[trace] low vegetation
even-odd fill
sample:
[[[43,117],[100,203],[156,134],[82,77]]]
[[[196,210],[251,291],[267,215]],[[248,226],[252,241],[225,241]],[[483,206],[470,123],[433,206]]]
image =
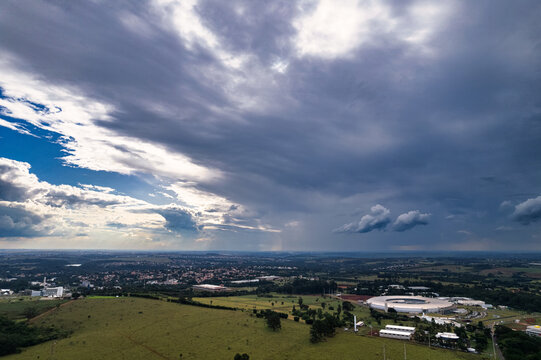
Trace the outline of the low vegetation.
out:
[[[496,334],[499,346],[506,360],[537,360],[541,359],[541,339],[530,336],[523,332],[518,332],[504,326],[498,326],[496,329]]]
[[[42,327],[30,326],[25,322],[15,322],[0,315],[0,356],[6,355],[19,352],[21,348],[31,346],[51,340],[61,338],[67,336],[68,333],[53,326]]]

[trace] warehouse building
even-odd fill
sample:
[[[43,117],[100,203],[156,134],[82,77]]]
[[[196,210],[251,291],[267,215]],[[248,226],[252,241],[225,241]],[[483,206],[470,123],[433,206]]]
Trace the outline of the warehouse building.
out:
[[[532,325],[527,327],[525,331],[526,333],[527,334],[531,336],[541,337],[541,326],[539,325]]]
[[[411,340],[411,338],[415,332],[415,327],[402,326],[394,325],[386,325],[385,329],[379,330],[379,336],[382,337],[397,339],[404,340]]]
[[[412,333],[404,331],[382,329],[382,330],[379,331],[379,336],[381,337],[397,339],[402,340],[411,340],[412,334]]]
[[[224,286],[220,285],[204,284],[200,284],[198,285],[194,285],[192,286],[194,290],[207,291],[214,291],[212,292],[224,291],[228,290],[228,288]]]

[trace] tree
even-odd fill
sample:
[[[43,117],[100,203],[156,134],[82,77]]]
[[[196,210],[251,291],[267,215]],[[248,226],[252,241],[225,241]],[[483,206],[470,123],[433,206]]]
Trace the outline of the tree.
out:
[[[325,337],[330,337],[334,336],[336,327],[340,326],[339,320],[333,316],[329,314],[325,314],[325,318],[321,320],[314,321],[311,327],[310,334],[310,340],[313,344],[321,341],[325,339]]]
[[[38,310],[34,307],[26,307],[23,312],[23,314],[28,320],[35,317],[39,314]]]
[[[303,301],[302,297],[299,297],[298,302],[299,305],[302,309]]]
[[[267,322],[268,327],[272,329],[274,331],[281,329],[281,325],[280,318],[279,314],[273,311],[268,311],[265,315]]]
[[[475,344],[475,348],[477,352],[481,352],[485,350],[487,348],[488,342],[487,338],[485,337],[484,333],[480,332],[475,332],[474,336]]]
[[[241,354],[237,353],[234,357],[234,360],[249,360],[249,355],[245,353]]]
[[[348,301],[344,301],[342,307],[344,311],[352,311],[354,310],[354,306]]]

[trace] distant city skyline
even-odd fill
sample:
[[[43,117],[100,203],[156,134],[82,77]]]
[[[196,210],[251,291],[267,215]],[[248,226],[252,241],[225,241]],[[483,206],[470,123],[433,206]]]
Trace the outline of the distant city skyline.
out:
[[[516,252],[541,251],[541,48],[539,44],[541,5],[538,1],[453,1],[443,2],[423,1],[391,2],[346,0],[282,1],[197,1],[149,0],[145,1],[85,2],[5,1],[0,6],[0,249],[79,249],[299,251],[511,251]]]

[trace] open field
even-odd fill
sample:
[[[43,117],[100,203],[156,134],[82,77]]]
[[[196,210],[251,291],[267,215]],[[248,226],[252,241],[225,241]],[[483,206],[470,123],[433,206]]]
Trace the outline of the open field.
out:
[[[433,266],[423,266],[410,268],[404,271],[410,272],[414,271],[415,272],[447,272],[451,273],[458,272],[468,272],[472,270],[471,267],[467,267],[458,265],[437,265]]]
[[[487,275],[491,274],[497,276],[507,277],[511,277],[518,273],[524,273],[528,277],[536,279],[541,279],[541,267],[512,267],[508,268],[504,267],[499,267],[501,268],[497,268],[482,270],[481,273],[483,275]]]
[[[303,303],[316,310],[321,308],[325,312],[334,312],[343,301],[332,297],[326,297],[310,295],[287,295],[273,294],[272,298],[253,295],[222,297],[194,297],[193,300],[203,303],[208,304],[232,307],[240,309],[253,310],[253,309],[262,310],[270,309],[278,312],[287,313],[292,318],[291,314],[293,305],[299,308],[298,300],[300,296],[303,300]],[[351,313],[355,314],[360,320],[369,318],[369,308],[355,305],[355,309]],[[335,310],[328,310],[330,306]],[[322,307],[322,303],[325,303],[325,308]]]
[[[315,345],[309,342],[309,326],[292,321],[282,321],[282,330],[274,332],[267,328],[264,320],[250,316],[249,312],[210,309],[146,299],[130,298],[110,299],[88,299],[75,301],[52,312],[38,321],[38,325],[56,325],[74,331],[70,337],[28,348],[19,354],[9,356],[5,359],[134,359],[232,359],[236,353],[248,353],[251,359],[355,359],[372,360],[381,359],[384,345],[387,359],[403,359],[404,345],[402,341],[361,336],[338,329],[337,335],[326,342]],[[481,356],[430,348],[406,343],[408,358],[419,360],[438,360],[481,359]]]
[[[5,315],[8,319],[13,320],[25,319],[24,313],[25,309],[30,308],[34,308],[38,314],[42,313],[50,309],[54,308],[58,305],[66,302],[66,300],[41,300],[41,298],[35,297],[20,297],[14,298],[0,299],[0,315]]]

